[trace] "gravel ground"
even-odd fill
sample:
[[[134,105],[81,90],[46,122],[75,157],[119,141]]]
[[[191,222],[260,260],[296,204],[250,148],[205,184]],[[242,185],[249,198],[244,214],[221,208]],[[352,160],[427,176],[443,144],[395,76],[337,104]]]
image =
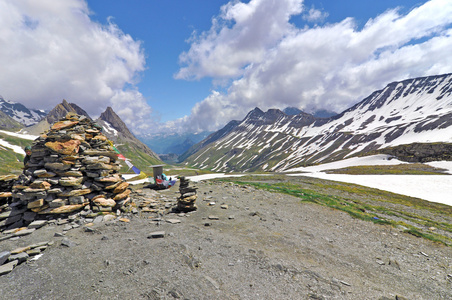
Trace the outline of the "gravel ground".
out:
[[[348,214],[310,203],[302,203],[296,198],[227,183],[198,182],[197,211],[185,215],[172,213],[164,214],[157,222],[155,214],[141,213],[130,216],[128,224],[117,220],[93,225],[94,232],[86,232],[84,226],[70,230],[62,237],[55,237],[54,233],[61,233],[63,226],[47,225],[28,235],[15,240],[0,241],[0,252],[43,241],[54,241],[54,245],[45,250],[39,259],[21,264],[10,273],[0,277],[0,299],[452,299],[452,249],[444,246],[400,232],[393,228],[351,218]],[[176,203],[178,185],[157,194],[168,203]],[[140,189],[138,195],[156,198],[154,190]],[[164,238],[149,238],[155,231],[165,231]],[[60,245],[65,237],[75,244],[69,247]]]

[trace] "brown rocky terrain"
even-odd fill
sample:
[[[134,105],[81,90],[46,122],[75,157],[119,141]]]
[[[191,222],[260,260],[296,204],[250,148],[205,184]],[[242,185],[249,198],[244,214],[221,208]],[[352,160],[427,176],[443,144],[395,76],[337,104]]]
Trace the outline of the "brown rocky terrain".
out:
[[[0,277],[1,299],[452,299],[452,251],[449,247],[407,234],[387,225],[379,225],[352,218],[346,213],[316,204],[300,202],[299,198],[256,189],[248,186],[218,182],[201,182],[196,184],[198,210],[188,213],[171,213],[172,209],[177,205],[178,185],[158,192],[143,187],[134,187],[131,197],[138,207],[127,215],[105,217],[100,215],[92,220],[79,215],[50,222],[30,234],[0,241],[0,252],[49,241],[38,259],[30,259],[20,264],[11,272]]]

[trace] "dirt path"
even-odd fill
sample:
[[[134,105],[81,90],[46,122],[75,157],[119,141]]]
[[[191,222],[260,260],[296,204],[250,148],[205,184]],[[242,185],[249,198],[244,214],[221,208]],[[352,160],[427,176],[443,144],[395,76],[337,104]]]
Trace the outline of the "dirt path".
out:
[[[29,235],[16,240],[0,241],[0,251],[38,242],[51,240],[56,243],[45,251],[41,258],[20,265],[10,273],[0,277],[1,299],[305,299],[399,299],[452,299],[452,249],[399,231],[393,228],[353,219],[346,213],[309,203],[301,203],[297,198],[227,183],[200,182],[196,184],[198,188],[198,210],[187,215],[167,214],[158,219],[152,214],[140,213],[130,216],[131,222],[125,223],[117,220],[93,225],[94,232],[86,232],[83,226],[67,231],[65,237],[55,237],[55,232],[61,233],[63,226],[46,226]],[[162,201],[174,205],[178,192],[176,187],[160,192]],[[165,231],[163,238],[147,238],[155,231]],[[63,238],[67,238],[76,244],[70,247],[60,245]],[[140,193],[153,197],[150,190],[144,189]]]

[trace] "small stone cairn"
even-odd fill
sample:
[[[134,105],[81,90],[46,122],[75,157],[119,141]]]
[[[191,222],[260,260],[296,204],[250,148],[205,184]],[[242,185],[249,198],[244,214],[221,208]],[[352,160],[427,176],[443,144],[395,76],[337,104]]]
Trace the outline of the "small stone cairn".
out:
[[[7,229],[26,226],[35,220],[42,219],[51,219],[50,215],[67,214],[83,210],[93,213],[105,212],[126,211],[126,205],[130,204],[130,193],[129,184],[122,179],[119,173],[120,166],[115,153],[106,136],[102,134],[101,128],[89,118],[72,113],[68,113],[65,118],[53,124],[49,132],[42,135],[34,141],[30,160],[25,167],[23,172],[12,186],[10,192],[2,190],[3,199],[10,199],[9,207],[0,212],[0,231]],[[5,184],[12,184],[7,180]]]
[[[180,182],[179,191],[181,195],[177,200],[177,208],[176,208],[178,211],[187,212],[193,211],[197,209],[195,202],[197,198],[197,188],[189,187],[189,180],[184,177],[180,177]]]

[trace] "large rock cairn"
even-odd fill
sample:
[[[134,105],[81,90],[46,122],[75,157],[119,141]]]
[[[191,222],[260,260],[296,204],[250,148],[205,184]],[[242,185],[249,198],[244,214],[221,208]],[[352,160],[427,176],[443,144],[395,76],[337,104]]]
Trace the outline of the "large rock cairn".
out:
[[[180,177],[180,182],[179,191],[181,195],[178,197],[177,202],[177,206],[176,208],[178,211],[187,212],[193,211],[197,209],[195,202],[197,198],[197,188],[191,187],[189,187],[189,180],[184,177]]]
[[[30,160],[25,167],[22,174],[12,187],[10,210],[6,219],[0,220],[0,229],[21,227],[49,215],[67,214],[82,210],[94,213],[105,212],[115,212],[119,209],[125,211],[125,205],[130,202],[130,193],[129,184],[122,179],[119,173],[120,166],[115,153],[106,136],[102,135],[101,128],[89,118],[72,113],[68,113],[65,118],[53,124],[49,132],[42,135],[34,141]]]

